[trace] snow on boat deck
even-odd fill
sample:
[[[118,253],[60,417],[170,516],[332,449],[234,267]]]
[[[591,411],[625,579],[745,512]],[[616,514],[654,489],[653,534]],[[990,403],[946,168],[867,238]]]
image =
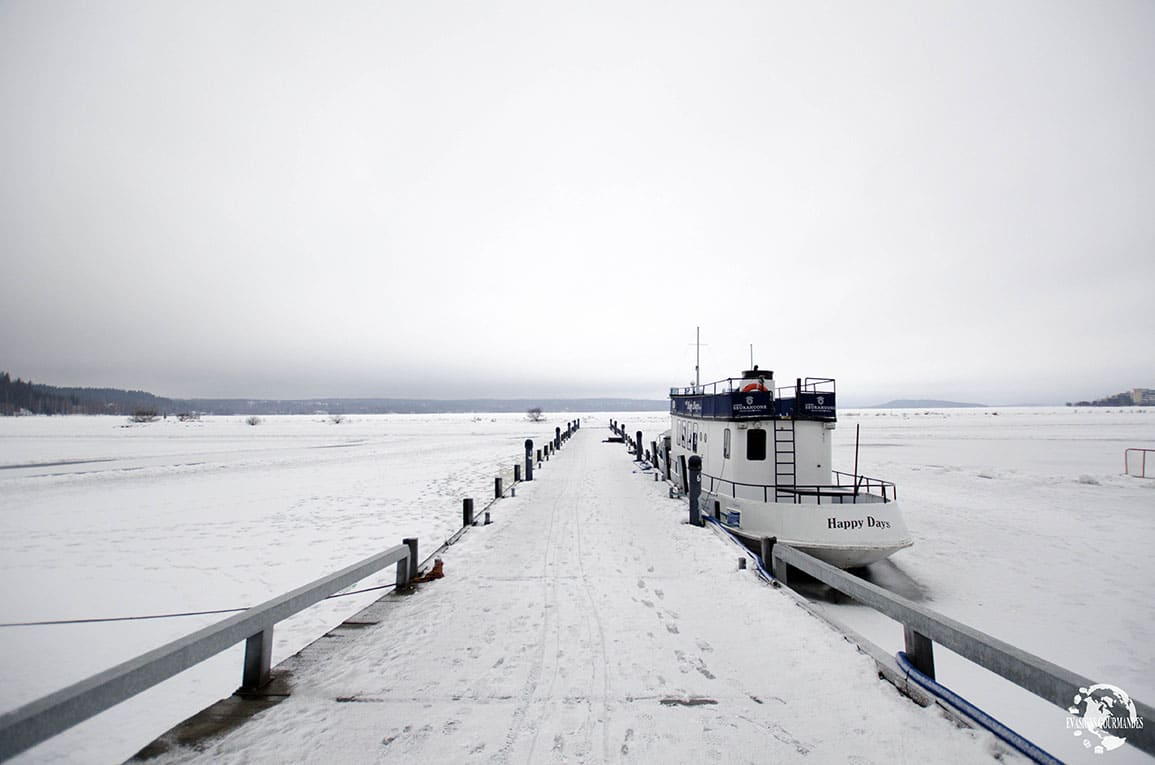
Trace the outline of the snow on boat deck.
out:
[[[666,485],[631,461],[620,444],[602,443],[604,431],[586,426],[514,496],[494,504],[492,525],[475,527],[443,555],[446,578],[418,586],[414,595],[386,597],[350,621],[379,623],[336,630],[277,668],[288,675],[292,695],[226,734],[163,754],[158,762],[245,761],[589,762],[794,761],[823,762],[990,762],[995,745],[988,734],[958,728],[933,708],[923,710],[878,677],[874,663],[832,629],[795,605],[791,596],[766,585],[750,570],[737,570],[735,550],[709,530],[687,526],[685,502],[668,498]]]

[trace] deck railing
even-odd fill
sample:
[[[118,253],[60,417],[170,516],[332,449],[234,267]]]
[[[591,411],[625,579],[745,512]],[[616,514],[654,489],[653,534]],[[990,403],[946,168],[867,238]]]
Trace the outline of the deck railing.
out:
[[[703,488],[710,493],[719,493],[719,489],[729,486],[729,495],[737,499],[747,499],[774,502],[775,496],[792,495],[795,503],[800,504],[813,497],[815,504],[849,504],[889,502],[896,500],[897,496],[895,484],[884,480],[832,470],[836,484],[819,484],[775,485],[744,483],[713,476],[703,473]],[[748,491],[739,492],[739,486]]]

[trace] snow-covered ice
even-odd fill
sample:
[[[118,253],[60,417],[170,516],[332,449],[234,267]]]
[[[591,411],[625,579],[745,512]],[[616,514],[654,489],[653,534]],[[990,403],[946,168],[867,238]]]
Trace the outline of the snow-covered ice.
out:
[[[162,422],[132,427],[115,418],[3,418],[0,424],[0,622],[168,612],[252,605],[416,534],[426,552],[458,528],[462,496],[489,497],[496,472],[510,472],[526,436],[540,443],[568,417],[536,425],[511,415],[358,417],[337,426],[322,417],[268,418],[255,428],[236,418],[208,418],[199,423]],[[1150,551],[1155,537],[1155,481],[1122,476],[1125,447],[1155,447],[1155,411],[1145,409],[843,410],[836,433],[836,468],[853,465],[854,425],[862,424],[861,472],[894,481],[916,544],[871,574],[944,613],[1149,703],[1155,700],[1155,582]],[[0,628],[0,710],[12,708],[212,622],[207,617],[94,625]],[[107,762],[123,759],[173,724],[235,689],[242,664],[239,647],[33,749],[21,761]],[[1065,728],[1065,713],[937,649],[938,677],[1071,763],[1096,761]],[[327,602],[277,627],[274,659],[288,656],[374,599],[371,595]],[[901,629],[864,609],[840,605],[831,609],[890,650],[901,648]],[[663,413],[612,414],[649,441],[669,425]],[[1127,747],[1108,755],[1113,762],[1150,761]],[[602,432],[609,415],[581,414],[585,427]],[[487,529],[453,552],[474,554]],[[628,532],[634,520],[622,512],[621,531]],[[693,606],[683,607],[682,620],[693,619]],[[485,625],[465,625],[483,636]],[[638,615],[652,610],[631,602]]]

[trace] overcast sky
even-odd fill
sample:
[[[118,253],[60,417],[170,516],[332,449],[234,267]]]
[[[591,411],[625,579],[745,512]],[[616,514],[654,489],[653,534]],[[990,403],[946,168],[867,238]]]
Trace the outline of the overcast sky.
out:
[[[754,357],[784,381],[799,376],[836,376],[844,403],[924,396],[994,403],[1061,402],[1155,384],[1155,4],[1149,0],[897,2],[232,2],[4,0],[0,19],[0,370],[51,384],[141,388],[167,396],[302,398],[320,396],[506,397],[623,395],[656,398],[694,378],[695,326],[702,326],[702,379],[736,375]]]

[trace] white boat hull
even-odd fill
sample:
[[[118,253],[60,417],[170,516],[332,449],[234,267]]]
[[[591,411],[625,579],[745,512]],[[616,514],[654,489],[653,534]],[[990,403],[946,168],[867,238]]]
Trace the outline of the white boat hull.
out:
[[[703,493],[703,510],[712,515],[728,530],[756,544],[762,537],[771,537],[840,568],[855,568],[879,561],[912,544],[912,539],[904,523],[897,502],[872,502],[832,504],[799,504],[783,502],[761,502]]]

